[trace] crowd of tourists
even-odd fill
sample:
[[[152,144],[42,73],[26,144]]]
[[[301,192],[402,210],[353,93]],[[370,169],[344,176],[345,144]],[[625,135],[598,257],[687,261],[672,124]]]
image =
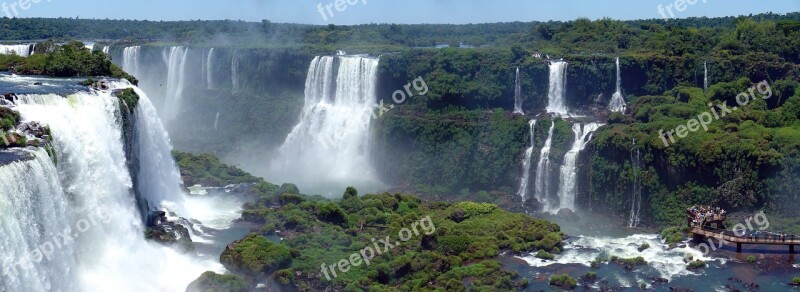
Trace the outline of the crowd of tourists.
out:
[[[705,222],[710,221],[721,221],[725,219],[726,211],[723,209],[718,207],[702,206],[692,206],[687,209],[687,213],[691,215],[691,220],[690,225],[693,227],[698,226],[702,226]]]

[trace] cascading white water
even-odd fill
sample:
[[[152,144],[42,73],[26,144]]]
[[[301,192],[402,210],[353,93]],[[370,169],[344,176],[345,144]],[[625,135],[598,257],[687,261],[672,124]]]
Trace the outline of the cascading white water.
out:
[[[33,54],[34,45],[28,44],[22,44],[18,45],[0,45],[0,54],[5,55],[16,55],[24,57],[28,57]]]
[[[536,120],[530,120],[529,123],[530,146],[525,150],[525,154],[522,162],[523,166],[523,173],[521,177],[520,184],[518,191],[518,194],[521,198],[523,203],[527,200],[530,178],[530,170],[532,162],[532,156],[535,146],[535,130]]]
[[[322,192],[328,192],[345,187],[350,184],[372,187],[377,183],[370,162],[370,141],[369,132],[372,119],[371,112],[377,99],[376,93],[378,58],[358,56],[314,57],[309,67],[305,88],[305,102],[299,122],[293,129],[279,150],[278,158],[273,161],[270,172],[271,179],[277,181],[297,181],[301,188]],[[338,70],[334,71],[335,63],[338,63]]]
[[[631,202],[631,210],[629,220],[629,228],[637,228],[641,220],[640,215],[642,201],[641,186],[641,173],[642,169],[641,160],[641,154],[639,149],[631,152],[632,179]],[[636,142],[634,138],[633,144],[636,148]]]
[[[137,87],[128,86],[124,87],[133,88],[140,98],[134,112],[135,128],[134,154],[139,160],[139,170],[137,176],[139,193],[148,201],[148,207],[150,211],[167,209],[172,206],[182,207],[184,202],[184,194],[180,186],[181,177],[171,153],[172,147],[169,142],[167,131],[158,117],[156,110],[145,92]],[[181,215],[187,216],[188,210],[181,209],[172,211],[177,212]]]
[[[219,122],[220,112],[217,112],[215,118],[214,125],[214,129],[217,130],[218,130],[218,126]]]
[[[548,136],[542,149],[541,149],[539,161],[537,165],[535,192],[535,196],[539,203],[543,205],[545,211],[550,210],[550,200],[549,196],[550,186],[550,178],[551,180],[550,171],[551,166],[550,159],[550,154],[555,124],[554,120],[548,132]]]
[[[586,146],[591,139],[593,134],[603,124],[593,123],[589,123],[582,127],[579,123],[573,124],[574,141],[571,149],[565,155],[560,171],[560,182],[558,195],[559,197],[559,206],[553,210],[556,211],[565,208],[575,211],[575,202],[577,191],[577,159],[580,153]]]
[[[214,70],[213,63],[215,52],[215,48],[210,48],[208,54],[207,53],[206,67],[206,75],[207,89],[212,90],[210,89],[214,89]]]
[[[723,263],[727,260],[707,256],[700,250],[686,246],[671,248],[656,234],[637,234],[619,238],[590,236],[576,236],[567,240],[564,245],[563,251],[553,260],[544,261],[531,255],[522,257],[531,267],[542,267],[554,265],[567,265],[578,264],[590,267],[592,261],[599,257],[609,258],[615,256],[622,258],[631,258],[640,256],[644,258],[648,265],[657,271],[657,276],[670,280],[676,277],[696,274],[686,268],[685,258],[689,257],[710,263],[716,261]],[[650,247],[641,251],[637,249],[646,242]],[[616,265],[611,262],[606,265]]]
[[[621,84],[621,80],[620,61],[618,56],[616,59],[616,90],[611,99],[609,106],[609,110],[613,112],[625,112],[627,105],[622,93]]]
[[[185,84],[187,52],[187,48],[182,46],[163,48],[162,55],[163,59],[167,67],[167,80],[166,93],[164,101],[164,111],[163,116],[165,120],[170,121],[175,119],[179,115],[182,104],[183,94]]]
[[[63,216],[37,211],[35,222],[61,221],[72,227],[74,240],[61,244],[62,253],[69,255],[76,262],[53,260],[34,264],[36,270],[55,269],[33,278],[15,277],[11,282],[20,287],[34,287],[30,291],[41,291],[35,287],[45,278],[72,277],[58,281],[69,281],[75,288],[54,286],[54,289],[69,291],[183,291],[188,284],[205,270],[221,270],[221,265],[210,262],[200,263],[171,249],[146,241],[143,237],[144,228],[132,195],[132,180],[126,163],[122,135],[122,117],[118,104],[118,99],[112,96],[110,91],[76,93],[66,98],[53,95],[21,95],[15,105],[24,120],[40,121],[49,126],[54,138],[53,144],[58,157],[57,174],[68,205]],[[59,193],[48,191],[32,195],[44,197],[48,200],[58,200]],[[18,224],[27,218],[15,214],[12,219],[6,218],[2,224]],[[51,237],[36,240],[30,239],[33,246],[46,244]],[[58,269],[68,269],[72,273],[59,273]],[[52,173],[40,177],[53,177]],[[23,254],[12,254],[17,257]]]
[[[552,61],[549,66],[549,82],[548,101],[548,105],[546,109],[548,113],[554,113],[563,116],[568,114],[565,97],[567,81],[567,69],[568,63],[564,61]]]
[[[37,258],[33,258],[32,251],[37,250],[41,244],[52,241],[53,234],[60,234],[71,227],[69,221],[63,219],[69,217],[70,201],[63,191],[56,169],[45,150],[40,149],[36,151],[25,151],[30,155],[34,155],[32,159],[13,163],[0,167],[0,263],[2,267],[0,271],[0,291],[45,291],[55,289],[66,291],[76,291],[78,276],[73,268],[77,263],[74,250],[67,248],[51,249],[53,251],[44,265],[34,262]]]
[[[110,48],[110,46],[105,46],[102,48],[102,52],[106,54],[109,54]]]
[[[707,93],[708,89],[708,72],[707,61],[704,61],[704,93]]]
[[[519,114],[524,114],[523,110],[522,109],[522,97],[520,79],[520,71],[518,66],[516,69],[515,90],[514,108],[514,112],[512,113]]]
[[[123,60],[122,69],[128,73],[134,76],[139,76],[140,54],[141,50],[141,46],[133,46],[131,47],[127,47],[123,49]]]
[[[240,88],[239,73],[239,55],[238,51],[234,51],[231,64],[232,89],[234,93],[238,92]]]

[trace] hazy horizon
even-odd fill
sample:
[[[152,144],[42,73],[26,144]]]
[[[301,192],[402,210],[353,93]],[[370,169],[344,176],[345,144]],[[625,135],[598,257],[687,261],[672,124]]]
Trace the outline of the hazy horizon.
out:
[[[66,0],[46,0],[35,3],[31,1],[9,0],[0,3],[0,15],[7,17],[30,18],[60,18],[167,21],[216,20],[239,20],[258,23],[265,18],[273,22],[318,25],[336,24],[341,25],[376,24],[473,24],[507,22],[560,21],[569,21],[585,17],[593,20],[607,18],[618,20],[636,20],[666,18],[679,19],[695,17],[722,17],[769,13],[783,14],[800,11],[800,0],[779,0],[766,3],[741,0],[724,1],[714,0],[676,0],[644,1],[626,0],[610,3],[585,0],[576,0],[569,3],[542,3],[520,0],[501,0],[492,2],[472,0],[461,1],[445,0],[412,0],[404,2],[394,2],[379,0],[338,0],[307,1],[243,0],[236,4],[221,4],[211,0],[179,0],[162,3],[151,0],[144,0],[136,3],[124,2],[119,5],[110,5],[108,1],[88,0],[77,6]],[[211,12],[203,7],[216,7]],[[93,7],[89,11],[81,7]]]

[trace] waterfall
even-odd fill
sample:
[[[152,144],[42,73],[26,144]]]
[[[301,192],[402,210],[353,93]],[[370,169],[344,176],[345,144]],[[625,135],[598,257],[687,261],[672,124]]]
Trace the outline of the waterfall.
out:
[[[609,105],[609,109],[613,112],[625,112],[626,108],[626,102],[623,96],[621,85],[621,76],[619,56],[616,59],[616,90],[613,95]]]
[[[141,50],[141,46],[134,46],[132,47],[128,47],[124,48],[123,53],[123,60],[122,69],[135,77],[139,76],[140,54]]]
[[[139,101],[135,109],[134,118],[135,124],[134,155],[139,161],[138,173],[136,177],[138,182],[137,186],[140,193],[147,201],[147,207],[149,211],[169,209],[182,215],[187,215],[188,210],[175,210],[175,208],[183,206],[184,194],[180,186],[181,179],[180,174],[171,154],[172,148],[167,131],[158,117],[156,110],[145,92],[136,87],[132,87],[140,97]]]
[[[707,63],[708,62],[704,61],[704,93],[707,93],[708,89],[708,70]]]
[[[567,115],[568,111],[565,99],[567,80],[566,72],[568,63],[563,61],[552,61],[549,66],[549,82],[548,101],[548,105],[546,109],[548,113],[554,113],[563,116]]]
[[[524,114],[523,110],[522,109],[522,97],[520,79],[520,71],[518,66],[516,69],[515,90],[514,109],[514,113],[517,114]]]
[[[110,46],[105,46],[102,48],[102,52],[105,54],[109,54],[110,48]]]
[[[47,206],[36,206],[13,200],[0,199],[3,232],[0,235],[0,245],[9,242],[16,250],[12,253],[0,248],[0,257],[11,262],[22,260],[38,246],[56,245],[58,256],[30,264],[16,272],[5,268],[0,286],[6,291],[42,291],[51,290],[76,291],[183,291],[188,283],[207,270],[220,270],[219,264],[197,262],[171,249],[146,241],[143,237],[144,228],[132,195],[133,182],[126,161],[122,130],[123,115],[120,111],[118,99],[112,96],[110,91],[78,92],[66,98],[54,95],[20,95],[15,108],[25,120],[41,121],[50,127],[58,160],[57,166],[39,150],[35,162],[26,162],[31,171],[10,171],[25,177],[17,178],[0,175],[0,184],[12,184],[11,188],[1,187],[0,193],[30,200],[43,200],[54,206],[50,212]],[[69,241],[51,234],[60,230],[71,235]],[[20,233],[13,228],[23,229],[23,238],[17,238]],[[149,159],[142,157],[144,168]],[[147,180],[146,184],[159,183]],[[142,101],[147,108],[146,97]],[[7,204],[22,204],[17,207]]]
[[[0,166],[0,262],[3,266],[0,270],[0,291],[45,291],[53,289],[68,291],[76,290],[77,274],[71,267],[76,266],[76,259],[73,250],[65,248],[54,249],[49,261],[55,263],[51,265],[35,264],[22,255],[30,254],[45,242],[50,241],[52,236],[70,228],[69,222],[62,219],[69,217],[68,211],[70,204],[69,199],[62,190],[57,171],[45,150],[40,149],[34,152],[27,151],[26,155],[34,155],[32,159]]]
[[[550,202],[549,196],[550,186],[550,177],[551,179],[550,170],[551,166],[550,161],[550,153],[555,125],[555,121],[554,119],[548,132],[548,136],[542,149],[541,149],[539,161],[537,165],[537,170],[535,184],[535,196],[539,203],[543,205],[545,210],[549,210]]]
[[[215,49],[211,48],[208,53],[207,55],[206,66],[206,75],[207,89],[212,90],[210,89],[214,89],[214,69],[213,64]]]
[[[641,188],[641,173],[642,169],[641,160],[641,154],[639,148],[631,152],[632,179],[631,202],[631,209],[629,221],[629,227],[633,228],[637,227],[640,222],[640,215],[642,199]],[[636,148],[636,142],[634,138],[633,144]]]
[[[218,130],[218,126],[220,114],[220,112],[217,112],[215,117],[214,126],[215,131]]]
[[[231,64],[232,89],[234,93],[238,92],[240,88],[239,77],[239,59],[238,50],[234,52]]]
[[[575,202],[577,191],[577,159],[580,153],[592,138],[593,133],[602,125],[595,123],[589,123],[582,127],[579,123],[575,123],[572,128],[574,133],[574,141],[571,149],[565,155],[560,171],[560,182],[558,195],[560,204],[556,211],[560,209],[565,208],[575,211]]]
[[[186,72],[187,48],[182,46],[176,46],[174,47],[164,48],[162,52],[163,59],[167,67],[167,76],[166,93],[164,101],[164,118],[168,121],[175,119],[179,115],[182,102]]]
[[[305,102],[299,122],[293,129],[279,150],[279,157],[272,163],[270,179],[278,181],[296,181],[301,185],[319,187],[319,190],[330,191],[333,183],[338,189],[346,184],[373,184],[377,182],[370,166],[370,139],[371,111],[377,99],[376,88],[379,59],[360,56],[336,56],[314,57],[309,67],[305,88]],[[338,62],[338,71],[333,69]]]
[[[527,200],[529,186],[530,176],[530,169],[532,162],[532,156],[535,146],[535,131],[536,120],[530,120],[529,123],[530,146],[525,150],[525,154],[522,162],[523,168],[523,172],[518,191],[518,194],[521,198],[523,203]]]
[[[30,44],[21,44],[19,45],[0,45],[0,54],[5,55],[16,55],[24,57],[28,57],[33,54],[34,49],[34,45]]]

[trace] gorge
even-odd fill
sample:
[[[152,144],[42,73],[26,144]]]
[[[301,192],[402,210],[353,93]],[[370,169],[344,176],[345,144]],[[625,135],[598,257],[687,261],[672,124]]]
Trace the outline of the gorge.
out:
[[[796,51],[800,13],[729,18],[619,21],[609,19],[463,25],[314,25],[237,21],[164,22],[60,19],[51,21],[76,24],[67,36],[98,26],[93,42],[13,41],[0,49],[0,112],[0,262],[4,263],[0,291],[129,291],[506,290],[541,291],[571,285],[590,290],[747,290],[757,286],[770,291],[785,290],[800,264],[787,250],[758,245],[741,251],[717,241],[693,237],[687,210],[697,206],[727,212],[728,228],[759,213],[769,218],[768,228],[746,230],[770,237],[799,234],[795,204],[800,143],[800,58]],[[670,146],[662,143],[657,133],[682,126],[692,130]],[[744,106],[738,99],[756,84],[768,87],[770,98],[753,98]],[[424,217],[437,229],[429,234],[412,232]],[[389,243],[378,257],[364,255],[380,239]],[[415,81],[425,80],[425,94],[410,94]],[[715,118],[703,126],[688,124],[706,114]],[[354,265],[352,254],[373,264]],[[723,115],[717,105],[737,106]],[[170,31],[169,39],[151,31]]]

